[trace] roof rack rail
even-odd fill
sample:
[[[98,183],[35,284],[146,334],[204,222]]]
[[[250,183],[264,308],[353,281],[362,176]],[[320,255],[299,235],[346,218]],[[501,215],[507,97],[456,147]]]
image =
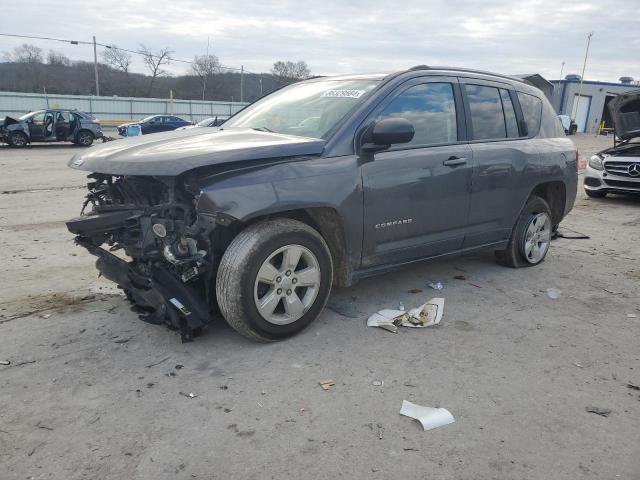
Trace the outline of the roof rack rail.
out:
[[[526,83],[523,79],[513,76],[486,71],[458,67],[438,66],[417,65],[408,69],[407,71],[428,70],[446,70],[451,71],[471,73],[487,75],[518,81],[522,83]]]

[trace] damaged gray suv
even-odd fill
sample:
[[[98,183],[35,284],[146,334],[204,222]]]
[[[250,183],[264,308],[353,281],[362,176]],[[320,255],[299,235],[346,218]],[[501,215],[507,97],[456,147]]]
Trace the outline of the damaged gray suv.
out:
[[[184,341],[199,333],[219,314],[243,336],[262,341],[280,340],[301,331],[321,313],[333,286],[349,286],[359,279],[422,260],[486,248],[495,250],[498,261],[510,267],[527,267],[542,263],[549,248],[552,232],[573,206],[577,185],[577,152],[543,93],[520,80],[506,76],[452,68],[421,66],[397,73],[310,79],[284,88],[245,108],[219,128],[187,130],[122,140],[78,154],[68,164],[73,168],[91,172],[82,215],[66,223],[78,243],[98,258],[96,267],[104,276],[118,284],[146,322],[165,323],[179,330]]]

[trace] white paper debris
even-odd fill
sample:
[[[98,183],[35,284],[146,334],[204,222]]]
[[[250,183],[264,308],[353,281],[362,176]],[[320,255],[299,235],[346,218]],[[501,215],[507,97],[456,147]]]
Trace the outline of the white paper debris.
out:
[[[433,289],[439,291],[443,289],[443,285],[442,282],[438,281],[438,282],[429,283],[428,286]]]
[[[425,431],[456,422],[453,416],[447,409],[420,406],[404,400],[399,414],[418,420],[421,423]]]
[[[554,288],[549,288],[546,290],[547,296],[551,299],[558,299],[562,293],[560,289]]]
[[[421,328],[439,324],[443,315],[444,303],[444,298],[435,298],[422,305],[408,311],[387,309],[381,310],[370,316],[367,322],[367,326],[383,328],[396,333],[398,326]]]

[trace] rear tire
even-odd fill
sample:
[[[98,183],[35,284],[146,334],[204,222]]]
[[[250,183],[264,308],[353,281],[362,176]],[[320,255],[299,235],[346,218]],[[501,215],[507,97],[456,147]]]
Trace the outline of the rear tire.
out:
[[[13,147],[18,148],[25,147],[28,143],[28,138],[24,133],[20,132],[14,132],[9,135],[8,140],[8,144]]]
[[[91,146],[94,140],[94,136],[93,133],[87,130],[82,130],[77,133],[75,143],[80,146],[87,147]]]
[[[259,222],[243,230],[231,243],[222,257],[216,280],[216,293],[221,313],[230,326],[247,338],[264,342],[280,340],[295,335],[311,323],[321,312],[328,298],[332,284],[333,270],[332,260],[327,244],[318,232],[304,223],[290,219],[283,218]]]
[[[588,197],[593,198],[602,198],[606,197],[607,193],[606,191],[601,191],[589,190],[585,189],[585,192]]]
[[[550,245],[552,233],[552,214],[548,203],[540,197],[532,196],[527,202],[514,227],[506,249],[496,251],[495,255],[498,263],[512,268],[531,267],[544,261]]]

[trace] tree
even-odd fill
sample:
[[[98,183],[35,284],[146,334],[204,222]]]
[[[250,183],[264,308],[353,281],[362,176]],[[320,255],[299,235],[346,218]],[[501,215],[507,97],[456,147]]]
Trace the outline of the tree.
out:
[[[199,78],[202,85],[202,99],[205,100],[205,92],[207,84],[211,87],[214,75],[221,72],[221,65],[217,56],[208,53],[207,55],[195,56],[194,61],[191,67],[191,71]]]
[[[42,49],[34,45],[26,43],[14,48],[12,53],[4,52],[4,58],[10,62],[30,64],[43,62],[43,58]]]
[[[130,66],[132,62],[132,56],[125,51],[118,48],[114,45],[109,45],[101,54],[103,61],[115,69],[123,72],[128,73]]]
[[[143,56],[143,62],[151,73],[151,77],[148,92],[148,96],[151,96],[152,89],[155,82],[156,78],[168,75],[168,72],[162,68],[165,65],[169,65],[172,59],[171,56],[174,53],[167,47],[158,51],[157,53],[153,53],[150,48],[140,43],[141,53]]]
[[[49,50],[47,57],[47,63],[50,65],[58,65],[69,66],[71,63],[69,58],[62,53],[58,51],[53,50]]]
[[[295,62],[291,61],[278,61],[273,64],[271,72],[274,75],[284,79],[295,80],[299,80],[309,78],[311,73],[305,61],[299,61]]]

